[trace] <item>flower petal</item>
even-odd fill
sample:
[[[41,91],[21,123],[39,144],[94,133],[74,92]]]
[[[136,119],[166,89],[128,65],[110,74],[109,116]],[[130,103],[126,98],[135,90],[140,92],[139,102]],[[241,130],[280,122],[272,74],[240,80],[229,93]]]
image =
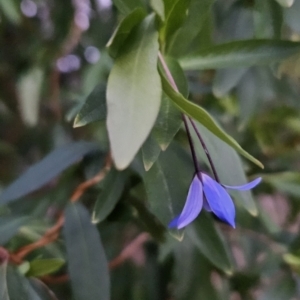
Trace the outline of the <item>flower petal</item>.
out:
[[[230,196],[222,185],[221,185],[207,175],[202,173],[203,187],[205,196],[212,211],[218,218],[235,228],[235,208],[232,200]]]
[[[223,186],[229,189],[244,190],[249,190],[253,188],[259,184],[261,182],[262,178],[260,177],[246,184],[238,186],[232,186],[224,185],[223,183]]]
[[[184,207],[182,213],[171,221],[168,228],[172,228],[177,227],[177,229],[180,229],[186,226],[192,222],[199,214],[202,208],[203,204],[203,191],[202,184],[198,177],[199,176],[195,176],[190,186],[186,202]]]

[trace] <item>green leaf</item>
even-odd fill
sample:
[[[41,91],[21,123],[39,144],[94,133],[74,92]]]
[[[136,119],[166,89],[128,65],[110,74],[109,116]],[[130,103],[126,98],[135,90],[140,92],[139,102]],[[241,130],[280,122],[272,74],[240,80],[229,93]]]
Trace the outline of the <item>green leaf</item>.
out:
[[[174,270],[174,290],[175,288],[174,295],[176,300],[197,300],[202,299],[217,300],[221,299],[218,294],[213,282],[211,282],[211,274],[212,270],[211,265],[195,246],[194,243],[187,234],[184,238],[183,242],[176,244],[174,254],[175,259]],[[229,299],[228,293],[224,293],[228,298]],[[222,292],[224,294],[223,289]]]
[[[96,202],[93,210],[92,221],[94,223],[98,223],[103,221],[113,210],[120,198],[123,192],[125,185],[126,176],[124,172],[120,172],[112,168],[108,174],[105,178],[102,185],[102,190],[99,195]]]
[[[238,152],[257,165],[263,169],[263,165],[256,159],[243,149],[233,138],[228,135],[222,130],[208,113],[202,108],[184,98],[181,94],[175,91],[170,84],[163,74],[161,73],[162,82],[164,91],[177,106],[182,112],[201,123],[205,127],[214,134],[233,148]]]
[[[205,24],[205,22],[211,13],[211,7],[215,0],[191,0],[188,10],[188,14],[185,21],[176,33],[172,37],[170,42],[168,46],[167,53],[174,56],[178,57],[186,54],[190,50],[192,43],[196,38],[200,34],[201,30]]]
[[[95,226],[91,223],[90,216],[85,207],[78,203],[70,203],[65,210],[65,222],[63,231],[66,243],[68,266],[72,289],[75,300],[106,300],[110,298],[110,289],[108,265],[98,231]]]
[[[19,24],[21,21],[21,12],[19,8],[19,4],[17,1],[13,0],[8,1],[6,0],[0,0],[0,7],[6,17],[12,22],[16,24]]]
[[[58,300],[57,298],[51,290],[41,281],[35,278],[30,278],[29,280],[31,285],[35,292],[39,295],[42,300]]]
[[[298,33],[300,32],[300,23],[299,19],[300,5],[300,0],[299,2],[298,0],[293,3],[292,7],[286,8],[284,11],[284,20],[287,25],[294,31]]]
[[[247,183],[247,180],[240,157],[237,155],[236,151],[214,135],[202,125],[198,123],[195,123],[205,143],[213,162],[220,180],[224,184],[234,186],[241,185]],[[250,191],[246,191],[230,190],[230,193],[235,196],[240,204],[250,213],[255,216],[257,215],[257,208]],[[204,151],[199,141],[196,145],[197,145],[198,152],[201,156],[202,160],[204,160],[207,166],[210,168],[210,165],[208,161]],[[192,129],[191,131],[193,134],[194,140],[198,139]]]
[[[181,113],[169,98],[163,92],[160,111],[158,116],[153,130],[153,134],[157,141],[163,151],[165,151],[172,140],[180,128],[181,127],[182,119]],[[183,95],[188,96],[189,91],[187,79],[185,75],[178,62],[174,58],[167,57],[166,62],[172,75],[179,90]]]
[[[290,7],[294,4],[295,0],[276,0],[278,3],[284,7]]]
[[[268,40],[246,40],[244,41],[237,41],[219,45],[203,50],[198,53],[180,60],[180,63],[184,70],[196,70],[226,68],[232,68],[249,67],[255,65],[265,65],[280,61],[300,51],[300,43],[288,41]]]
[[[17,199],[30,193],[41,187],[58,175],[71,165],[77,162],[85,155],[98,149],[98,146],[94,143],[81,141],[79,142],[75,142],[54,150],[43,159],[31,167],[23,174],[3,191],[0,197],[0,204],[2,205]]]
[[[65,263],[65,261],[61,259],[57,258],[53,258],[51,259],[36,259],[30,262],[30,268],[26,275],[27,276],[37,277],[53,273],[59,270]]]
[[[150,4],[153,10],[161,19],[163,22],[165,19],[165,14],[164,1],[162,0],[150,0]]]
[[[7,283],[9,298],[7,299],[12,300],[42,300],[32,287],[27,279],[22,275],[14,267],[8,266],[7,271]]]
[[[161,85],[159,75],[157,70],[158,40],[158,35],[155,29],[154,16],[150,14],[138,27],[134,34],[132,34],[126,42],[122,53],[116,60],[108,80],[107,97],[108,112],[107,121],[107,125],[111,146],[112,155],[117,169],[124,169],[129,165],[149,134],[154,124],[159,111],[161,94]]]
[[[142,147],[142,154],[144,167],[146,171],[149,171],[157,159],[161,151],[161,149],[154,137],[155,136],[151,133],[146,140]]]
[[[164,151],[166,150],[176,134],[179,130],[181,126],[182,121],[181,112],[165,94],[163,94],[161,104],[161,108],[154,127],[153,130],[153,135],[162,150]]]
[[[247,71],[247,68],[243,68],[235,69],[228,68],[224,69],[220,69],[216,71],[216,74],[213,83],[213,87],[212,87],[214,95],[219,98],[221,98],[227,95],[239,82]]]
[[[138,25],[145,18],[146,14],[143,8],[136,8],[126,16],[120,23],[109,40],[106,46],[111,57],[116,58],[120,49],[121,49],[125,41],[132,31],[134,27]]]
[[[75,128],[87,125],[88,124],[97,121],[101,121],[106,119],[107,112],[106,103],[106,87],[104,83],[97,85],[87,98],[84,104],[75,118],[73,127]]]
[[[214,224],[211,216],[202,211],[198,218],[194,221],[192,225],[187,227],[186,232],[189,237],[194,244],[205,257],[215,266],[223,271],[228,275],[232,274],[233,270],[232,260],[229,252],[228,245],[226,245],[219,231]]]
[[[144,6],[141,0],[113,0],[114,5],[115,5],[122,14],[126,15],[130,13],[130,12],[136,8],[140,7],[144,7]]]
[[[272,185],[278,190],[282,192],[293,196],[298,197],[300,196],[300,173],[298,172],[282,172],[278,173],[274,173],[269,175],[265,175],[263,176],[264,180]]]
[[[10,300],[8,293],[7,280],[7,261],[2,261],[0,265],[0,299],[3,300]]]
[[[0,217],[0,245],[5,245],[17,232],[19,228],[29,221],[30,218],[26,216],[12,216],[7,217],[3,216],[5,217]]]
[[[189,6],[190,0],[164,0],[165,8],[165,25],[162,29],[162,33],[161,33],[163,41],[168,41],[171,37],[181,26],[185,19],[187,15],[187,11]]]
[[[151,212],[167,227],[171,220],[181,212],[186,198],[189,186],[193,176],[193,169],[190,158],[187,153],[178,146],[173,143],[168,147],[167,151],[162,153],[149,171],[145,173],[144,178],[145,186],[148,200]],[[177,232],[177,236],[180,236]]]

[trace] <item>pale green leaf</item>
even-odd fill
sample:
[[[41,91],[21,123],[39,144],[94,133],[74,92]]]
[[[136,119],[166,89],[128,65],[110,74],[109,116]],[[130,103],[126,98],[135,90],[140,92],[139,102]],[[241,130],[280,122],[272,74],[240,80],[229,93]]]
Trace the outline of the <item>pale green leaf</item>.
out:
[[[164,21],[165,19],[165,14],[164,1],[162,0],[150,0],[150,4],[152,8],[161,19],[162,20]]]
[[[108,80],[107,95],[107,106],[108,110],[107,125],[110,141],[112,154],[115,164],[118,169],[124,169],[129,165],[149,134],[154,124],[159,111],[161,96],[161,84],[159,75],[157,70],[158,40],[158,35],[155,29],[154,20],[154,16],[150,14],[138,27],[137,31],[127,40],[122,53],[116,60]]]

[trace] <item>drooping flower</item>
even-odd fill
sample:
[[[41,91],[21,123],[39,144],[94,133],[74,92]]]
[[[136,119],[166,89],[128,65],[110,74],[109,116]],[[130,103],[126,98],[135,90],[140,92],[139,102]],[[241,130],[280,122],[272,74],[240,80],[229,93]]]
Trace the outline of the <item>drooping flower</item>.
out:
[[[175,228],[180,229],[190,224],[198,216],[202,209],[202,208],[213,213],[221,220],[227,223],[235,229],[235,208],[232,200],[226,189],[246,190],[250,190],[260,183],[261,179],[260,177],[246,184],[239,186],[232,186],[222,185],[207,175],[199,171],[199,173],[195,175],[190,186],[186,202],[181,214],[173,219],[169,224],[169,228]]]

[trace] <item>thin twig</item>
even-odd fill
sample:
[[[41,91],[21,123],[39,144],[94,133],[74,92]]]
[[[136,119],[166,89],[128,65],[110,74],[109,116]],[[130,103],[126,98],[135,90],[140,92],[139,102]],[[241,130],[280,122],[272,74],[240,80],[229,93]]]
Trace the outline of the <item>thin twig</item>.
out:
[[[204,151],[206,155],[210,165],[215,178],[217,182],[220,182],[216,169],[213,163],[212,159],[204,141],[194,121],[189,117],[188,118],[194,129],[198,137]]]

